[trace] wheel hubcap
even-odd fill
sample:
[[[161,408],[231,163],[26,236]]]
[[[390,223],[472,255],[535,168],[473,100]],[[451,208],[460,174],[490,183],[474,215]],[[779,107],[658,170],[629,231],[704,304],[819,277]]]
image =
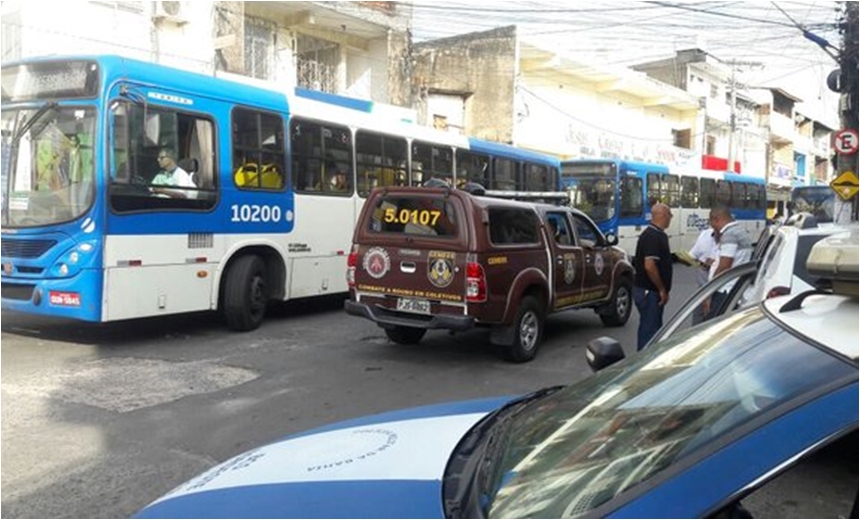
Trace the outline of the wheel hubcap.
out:
[[[619,317],[623,317],[627,315],[627,312],[630,306],[630,294],[626,287],[620,287],[617,293],[616,302],[616,310]]]
[[[520,326],[520,341],[523,349],[528,351],[533,349],[537,341],[538,329],[538,320],[536,315],[532,312],[528,312],[522,318]]]

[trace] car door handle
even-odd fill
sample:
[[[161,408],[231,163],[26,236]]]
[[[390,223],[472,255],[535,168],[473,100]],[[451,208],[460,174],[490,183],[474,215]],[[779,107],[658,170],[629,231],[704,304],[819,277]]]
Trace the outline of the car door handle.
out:
[[[411,274],[416,272],[416,264],[413,262],[401,262],[400,267],[401,272],[408,273],[406,274]]]

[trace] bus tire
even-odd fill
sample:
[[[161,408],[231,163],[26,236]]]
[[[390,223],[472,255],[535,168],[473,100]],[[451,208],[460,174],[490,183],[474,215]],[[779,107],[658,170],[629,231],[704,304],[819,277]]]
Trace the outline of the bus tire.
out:
[[[260,326],[264,320],[268,296],[265,275],[266,271],[264,262],[259,256],[249,255],[238,258],[230,268],[227,277],[223,297],[224,306],[223,311],[227,326],[232,330],[241,332],[254,330]]]
[[[544,331],[544,314],[542,308],[537,299],[532,296],[525,296],[521,302],[513,326],[513,333],[505,352],[505,357],[509,362],[520,363],[531,361],[536,356]]]
[[[391,328],[385,328],[386,335],[392,342],[403,345],[413,345],[419,343],[426,333],[426,329],[420,328],[401,326],[395,326]]]
[[[601,320],[605,326],[616,327],[624,326],[628,320],[631,313],[633,304],[632,293],[632,284],[628,278],[622,277],[615,288],[610,302],[600,310],[599,315]]]

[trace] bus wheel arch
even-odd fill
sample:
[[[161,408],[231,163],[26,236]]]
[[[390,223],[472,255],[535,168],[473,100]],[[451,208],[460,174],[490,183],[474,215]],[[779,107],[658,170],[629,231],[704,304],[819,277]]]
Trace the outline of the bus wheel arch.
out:
[[[227,263],[221,275],[218,304],[218,308],[224,316],[229,328],[238,331],[249,331],[258,328],[264,319],[267,305],[271,300],[283,300],[285,291],[286,267],[277,252],[268,247],[252,247],[237,251]]]

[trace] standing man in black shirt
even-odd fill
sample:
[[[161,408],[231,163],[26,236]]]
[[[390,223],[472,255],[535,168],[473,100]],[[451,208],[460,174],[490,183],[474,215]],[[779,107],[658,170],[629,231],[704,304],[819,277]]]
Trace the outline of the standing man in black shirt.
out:
[[[664,309],[669,300],[669,291],[671,290],[673,269],[668,237],[665,230],[669,225],[673,216],[669,207],[661,202],[652,207],[650,224],[640,235],[638,239],[633,264],[636,271],[633,290],[633,298],[640,315],[637,339],[637,350],[641,350],[662,326]]]

